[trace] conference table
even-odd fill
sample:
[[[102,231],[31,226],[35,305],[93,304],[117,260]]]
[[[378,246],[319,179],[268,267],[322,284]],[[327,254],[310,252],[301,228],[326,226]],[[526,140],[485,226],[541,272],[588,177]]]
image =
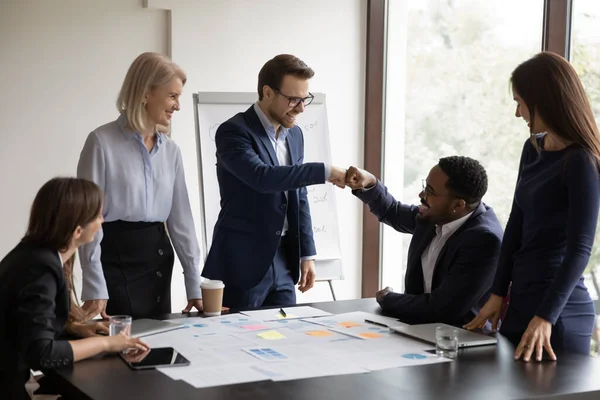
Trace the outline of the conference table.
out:
[[[394,399],[519,399],[542,398],[582,400],[600,399],[600,359],[576,355],[558,355],[558,362],[549,361],[525,363],[513,360],[514,346],[498,334],[498,345],[460,349],[458,358],[451,362],[391,369],[361,374],[334,376],[280,382],[266,381],[198,389],[182,381],[176,381],[155,370],[131,371],[120,358],[114,355],[106,355],[76,363],[73,369],[46,371],[47,378],[69,399],[119,400],[124,399],[283,399],[297,400],[330,399],[371,399],[375,400]],[[358,311],[382,314],[374,299],[351,300],[306,304],[322,310],[336,314]],[[201,316],[201,313],[164,315],[164,319]]]

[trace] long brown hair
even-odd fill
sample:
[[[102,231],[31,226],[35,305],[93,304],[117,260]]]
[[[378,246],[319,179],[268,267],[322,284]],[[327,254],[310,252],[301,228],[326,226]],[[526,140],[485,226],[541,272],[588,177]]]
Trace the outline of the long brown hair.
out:
[[[32,205],[27,232],[22,240],[29,243],[56,251],[67,251],[71,245],[73,233],[79,226],[84,227],[98,217],[102,210],[103,192],[95,183],[84,179],[74,178],[58,178],[52,179],[43,185],[37,194]],[[72,318],[79,320],[84,314],[78,310],[73,281],[73,267],[75,256],[74,254],[64,265],[65,278],[70,292],[70,313]]]
[[[589,101],[582,83],[572,65],[564,58],[557,54],[550,52],[541,52],[518,66],[511,75],[511,84],[514,89],[524,101],[530,113],[531,129],[533,129],[534,116],[537,112],[552,133],[587,150],[600,166],[600,136]]]

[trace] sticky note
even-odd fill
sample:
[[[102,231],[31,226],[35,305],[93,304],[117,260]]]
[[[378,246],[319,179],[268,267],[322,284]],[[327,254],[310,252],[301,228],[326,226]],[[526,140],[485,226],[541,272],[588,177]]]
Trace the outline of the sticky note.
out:
[[[248,325],[240,326],[244,329],[252,331],[253,330],[258,330],[267,329],[268,327],[261,324],[250,324],[252,325]]]
[[[345,328],[349,328],[361,326],[361,324],[355,322],[349,321],[345,321],[347,322],[341,322],[337,324]]]
[[[293,314],[287,313],[285,317],[279,313],[276,316],[277,319],[284,319],[297,318],[297,316]]]
[[[269,331],[267,331],[259,333],[256,335],[264,339],[269,340],[277,340],[286,338],[284,335],[277,331],[273,330]]]
[[[332,336],[333,334],[332,332],[324,330],[315,330],[317,331],[312,331],[306,332],[307,335],[317,337],[323,337]]]
[[[372,332],[367,332],[365,333],[359,334],[360,337],[367,339],[372,339],[384,337],[381,334]]]

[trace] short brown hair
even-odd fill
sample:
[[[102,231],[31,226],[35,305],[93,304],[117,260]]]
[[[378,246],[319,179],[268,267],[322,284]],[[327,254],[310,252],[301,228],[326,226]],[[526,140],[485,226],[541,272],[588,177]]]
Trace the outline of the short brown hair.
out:
[[[311,79],[314,75],[314,71],[304,62],[295,56],[288,54],[280,54],[265,63],[261,69],[258,76],[258,90],[259,100],[263,100],[263,87],[266,85],[274,89],[279,90],[281,83],[286,75],[291,75],[303,79]]]
[[[587,150],[600,165],[600,136],[589,101],[583,86],[575,70],[569,62],[559,55],[551,52],[541,52],[518,66],[511,75],[511,83],[513,88],[524,101],[530,113],[531,130],[536,112],[541,118],[551,132],[566,140],[570,141]],[[532,134],[532,143],[536,144]]]

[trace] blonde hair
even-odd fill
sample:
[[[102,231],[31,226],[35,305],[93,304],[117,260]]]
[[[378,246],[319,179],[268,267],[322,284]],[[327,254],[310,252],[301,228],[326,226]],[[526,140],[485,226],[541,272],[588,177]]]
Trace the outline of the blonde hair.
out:
[[[174,63],[167,57],[161,54],[152,52],[146,52],[139,55],[130,66],[123,83],[116,103],[119,113],[124,114],[127,118],[129,126],[134,130],[142,132],[148,129],[147,122],[147,113],[145,107],[145,95],[151,90],[157,87],[167,84],[174,78],[180,78],[185,86],[187,78],[185,73],[178,65]]]

